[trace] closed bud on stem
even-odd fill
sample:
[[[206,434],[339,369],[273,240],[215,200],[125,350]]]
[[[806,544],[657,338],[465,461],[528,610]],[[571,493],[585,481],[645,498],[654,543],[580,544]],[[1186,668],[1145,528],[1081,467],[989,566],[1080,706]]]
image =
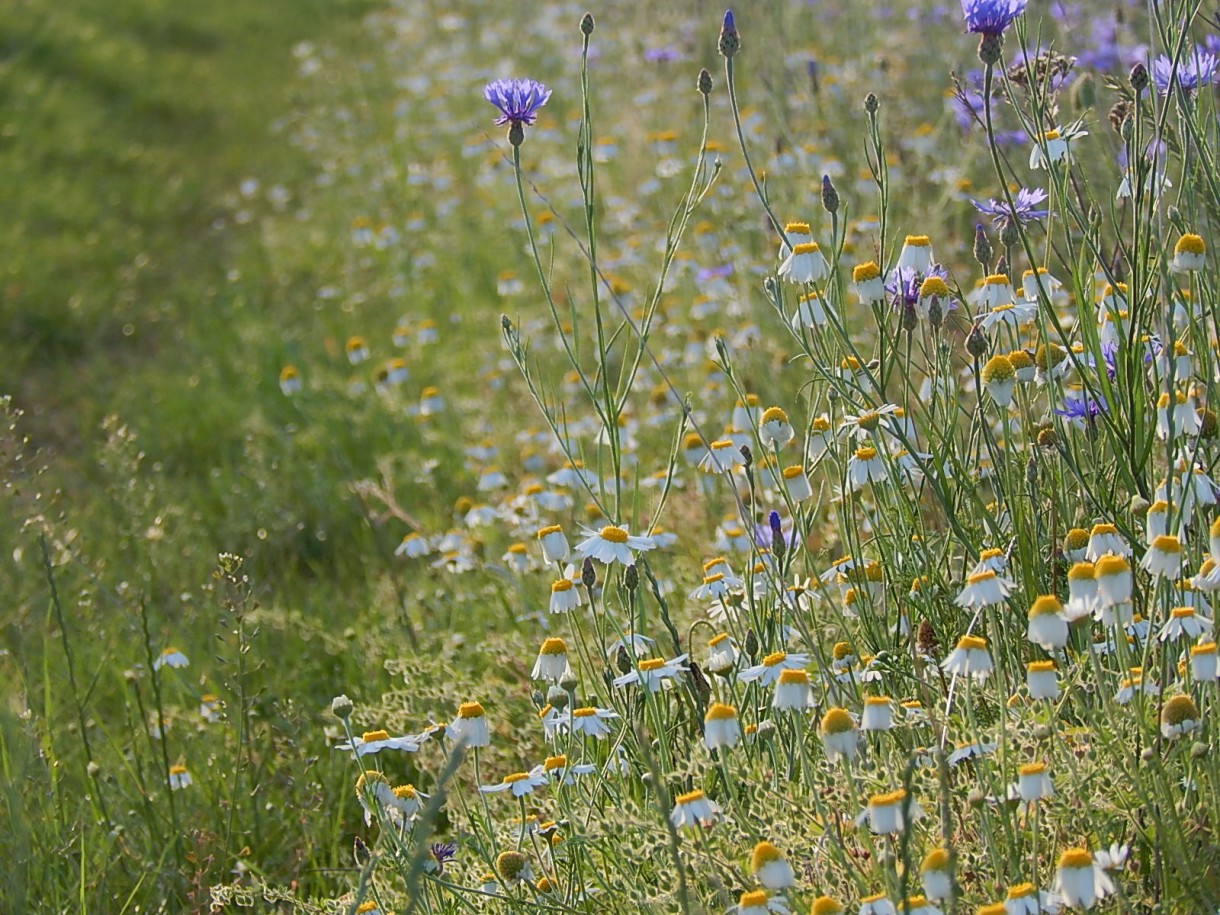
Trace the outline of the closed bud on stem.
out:
[[[747,655],[752,661],[758,656],[759,646],[757,636],[752,627],[747,630],[744,644],[744,648]]]
[[[913,333],[918,325],[918,314],[913,304],[909,303],[904,303],[901,319],[901,327],[909,333]]]
[[[863,105],[865,111],[870,115],[875,115],[879,108],[879,100],[875,93],[869,92],[865,97]]]
[[[706,68],[702,68],[698,74],[697,83],[697,88],[699,92],[705,96],[709,95],[713,87],[713,81],[710,73]]]
[[[554,685],[548,689],[545,702],[557,710],[562,711],[567,705],[569,701],[569,696],[567,691],[562,686]]]
[[[371,854],[365,842],[358,836],[354,838],[353,847],[353,859],[358,867],[363,868],[367,866],[371,860]]]
[[[833,184],[829,175],[824,175],[822,179],[821,194],[822,205],[827,212],[833,215],[838,211],[840,202],[838,194]]]
[[[935,295],[929,305],[928,316],[929,325],[934,332],[939,330],[942,324],[944,315],[943,308],[940,303],[940,297]]]
[[[510,123],[507,138],[511,146],[518,147],[523,143],[524,137],[524,127],[522,121],[515,120]]]
[[[1010,248],[1016,245],[1020,238],[1020,232],[1019,227],[1015,220],[1006,224],[1001,232],[1001,242],[1006,248]]]
[[[746,445],[742,445],[739,450],[744,460],[744,466],[747,471],[752,467],[753,463],[752,450]]]
[[[597,581],[595,569],[591,559],[586,557],[582,563],[581,578],[582,585],[590,590],[595,586]]]
[[[965,346],[967,353],[977,360],[983,357],[987,352],[989,348],[989,342],[985,333],[980,324],[975,324],[966,339]]]
[[[350,716],[353,710],[353,702],[345,695],[340,695],[332,699],[331,710],[334,715],[342,720],[347,720]]]
[[[620,645],[616,653],[616,664],[621,674],[626,674],[632,672],[633,665],[630,657],[625,647]]]
[[[569,693],[574,691],[579,681],[573,673],[569,672],[564,675],[558,682],[559,688]]]
[[[1149,500],[1137,494],[1131,497],[1129,504],[1129,510],[1134,518],[1141,519],[1145,517],[1150,506]]]
[[[989,273],[991,260],[994,252],[985,230],[981,223],[976,225],[973,252],[975,259],[980,265],[984,273]]]
[[[740,49],[740,38],[735,26],[734,16],[731,10],[727,10],[724,17],[718,43],[718,48],[721,55],[728,59],[736,55]]]
[[[595,23],[594,18],[590,12],[586,12],[582,17],[580,21],[580,31],[586,37],[591,35],[595,28]]]
[[[629,591],[634,591],[638,588],[639,582],[639,573],[636,565],[633,563],[627,566],[624,575],[624,584]]]
[[[1141,63],[1136,63],[1129,72],[1129,83],[1136,93],[1140,93],[1148,87],[1149,83],[1149,75],[1146,66]]]

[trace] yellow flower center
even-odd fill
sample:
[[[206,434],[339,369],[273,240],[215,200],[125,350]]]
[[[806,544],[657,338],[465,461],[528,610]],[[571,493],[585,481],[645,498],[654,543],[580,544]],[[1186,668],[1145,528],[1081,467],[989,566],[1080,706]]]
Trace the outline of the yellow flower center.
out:
[[[561,579],[554,582],[551,586],[552,593],[561,592],[565,592],[572,589],[573,583],[567,579]]]
[[[709,708],[704,721],[721,721],[734,719],[738,716],[736,710],[731,706],[720,703],[713,703]]]
[[[363,743],[388,740],[390,736],[386,730],[375,730],[373,731],[363,733],[361,739]]]
[[[827,711],[821,721],[820,730],[825,734],[838,734],[850,731],[855,728],[855,724],[849,712],[842,708],[835,707]]]
[[[1179,239],[1175,247],[1175,254],[1188,254],[1202,256],[1205,252],[1205,245],[1203,240],[1200,236],[1193,234],[1183,234]]]
[[[677,805],[684,805],[694,803],[704,799],[704,791],[696,789],[686,793],[678,795],[675,800]]]
[[[798,669],[786,669],[781,671],[777,682],[782,685],[809,684],[808,672]]]
[[[984,637],[966,635],[959,638],[958,642],[956,647],[961,650],[986,650],[987,646],[987,641]]]
[[[566,755],[560,755],[547,757],[544,762],[544,769],[547,771],[552,771],[566,767],[568,762]]]
[[[1090,868],[1093,864],[1093,857],[1088,850],[1079,848],[1070,848],[1063,852],[1058,862],[1059,868]]]
[[[545,655],[560,655],[566,653],[566,644],[562,638],[553,637],[545,639],[540,650],[540,654]]]
[[[657,658],[642,661],[638,664],[640,672],[650,672],[655,671],[663,667],[665,663],[664,659]]]
[[[763,660],[763,665],[766,667],[773,667],[780,664],[786,660],[787,656],[786,652],[780,651],[767,655]]]
[[[853,282],[858,284],[864,282],[874,280],[880,277],[880,270],[878,266],[875,262],[869,261],[854,267],[853,272]]]
[[[741,908],[765,906],[768,901],[768,895],[763,889],[744,893],[740,896],[739,905]]]
[[[485,715],[485,711],[479,702],[462,703],[459,708],[459,717],[467,719],[483,717]]]
[[[619,527],[608,525],[601,528],[600,533],[601,538],[612,543],[619,544],[625,544],[628,539],[628,533]]]
[[[907,235],[904,240],[905,246],[920,247],[930,247],[930,240],[929,236],[923,235]]]
[[[776,406],[768,407],[761,417],[761,423],[777,422],[788,423],[788,416],[784,410]]]
[[[798,256],[816,253],[820,250],[818,243],[814,242],[808,242],[795,245],[793,248],[793,254]]]

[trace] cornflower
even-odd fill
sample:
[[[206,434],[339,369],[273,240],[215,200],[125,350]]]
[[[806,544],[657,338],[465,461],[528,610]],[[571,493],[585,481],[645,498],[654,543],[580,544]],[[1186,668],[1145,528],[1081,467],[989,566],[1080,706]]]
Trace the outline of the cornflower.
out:
[[[1036,208],[1038,204],[1047,199],[1047,192],[1040,188],[1019,188],[1011,205],[1006,201],[989,200],[984,203],[971,198],[971,202],[979,212],[992,216],[993,226],[1001,233],[1011,225],[1023,226],[1047,216],[1050,211]]]

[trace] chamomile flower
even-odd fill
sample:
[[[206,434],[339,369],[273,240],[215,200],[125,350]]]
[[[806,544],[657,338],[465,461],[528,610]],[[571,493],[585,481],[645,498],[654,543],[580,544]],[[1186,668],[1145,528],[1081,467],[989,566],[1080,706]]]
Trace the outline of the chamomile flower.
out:
[[[1074,564],[1068,571],[1068,584],[1069,594],[1067,603],[1064,608],[1064,616],[1070,623],[1093,614],[1098,598],[1098,589],[1094,563],[1083,561]]]
[[[1192,646],[1189,653],[1192,679],[1196,682],[1214,684],[1220,674],[1217,661],[1217,646],[1214,640]]]
[[[785,411],[776,406],[772,406],[763,412],[759,426],[759,437],[762,444],[767,448],[782,447],[790,442],[795,434]]]
[[[1000,604],[1004,602],[1009,594],[1015,587],[1015,582],[1000,576],[993,570],[987,569],[967,576],[964,587],[955,600],[955,604],[960,607],[972,609]]]
[[[384,807],[394,821],[401,822],[415,817],[422,808],[424,802],[429,796],[417,790],[413,785],[405,784],[393,788],[390,795],[384,799]]]
[[[781,476],[789,497],[795,502],[803,502],[814,496],[812,485],[804,466],[799,464],[783,468]]]
[[[927,898],[921,895],[908,897],[902,904],[901,909],[906,915],[942,915],[941,910],[929,902]]]
[[[460,705],[458,715],[446,728],[446,734],[454,743],[467,749],[486,747],[490,745],[490,733],[483,706],[477,702],[468,702]]]
[[[798,334],[804,327],[813,330],[829,325],[829,314],[827,304],[817,292],[810,292],[799,297],[797,310],[791,318],[791,326]]]
[[[539,529],[536,533],[536,538],[542,549],[544,557],[548,562],[563,562],[571,552],[567,539],[561,526],[557,525],[551,525]]]
[[[680,828],[689,825],[707,826],[716,821],[720,812],[719,805],[705,797],[703,790],[693,790],[676,797],[673,809],[670,814],[670,819],[673,825]]]
[[[592,707],[581,707],[569,711],[565,716],[561,716],[558,725],[558,729],[568,729],[574,734],[602,739],[610,735],[612,729],[608,722],[618,718],[619,714],[611,709]]]
[[[987,361],[982,368],[981,377],[985,390],[990,398],[999,406],[1006,409],[1012,402],[1017,382],[1016,373],[1009,358],[1005,355],[997,354]]]
[[[780,671],[773,694],[771,706],[778,711],[803,711],[813,705],[813,699],[810,679],[807,671],[799,669],[786,669]]]
[[[649,536],[632,536],[624,526],[607,525],[598,530],[583,528],[584,538],[575,548],[575,552],[583,558],[590,558],[605,564],[619,562],[625,566],[633,564],[635,560],[634,551],[647,551],[656,548],[656,542]]]
[[[836,762],[841,759],[852,760],[857,756],[859,734],[855,720],[849,712],[842,708],[831,708],[822,717],[819,727],[819,733],[829,761]]]
[[[1158,639],[1162,642],[1173,639],[1186,638],[1195,639],[1210,633],[1213,627],[1213,621],[1205,617],[1198,615],[1193,607],[1184,606],[1175,608],[1171,612],[1169,618],[1158,633]]]
[[[853,267],[852,280],[856,293],[862,304],[870,304],[884,301],[886,292],[884,281],[880,270],[875,262],[869,261]]]
[[[699,468],[706,473],[715,474],[731,471],[736,468],[745,464],[745,458],[739,446],[731,439],[727,438],[711,442],[703,458],[699,463]]]
[[[1042,595],[1035,600],[1028,613],[1027,639],[1048,652],[1063,648],[1067,643],[1069,632],[1068,622],[1064,617],[1064,608],[1055,595]]]
[[[897,789],[894,791],[870,796],[865,816],[871,832],[875,834],[897,835],[903,831],[908,823],[921,818],[925,813],[914,799],[910,797],[905,789]]]
[[[386,730],[373,730],[334,746],[336,750],[355,752],[357,758],[377,753],[384,749],[403,750],[407,752],[417,752],[420,747],[420,739],[414,735],[407,735],[396,737],[391,737]]]
[[[827,895],[819,896],[812,904],[811,909],[811,915],[843,915],[847,910],[841,901]]]
[[[583,605],[584,598],[579,588],[568,578],[561,578],[551,583],[551,595],[548,607],[551,614],[566,613]]]
[[[914,306],[917,315],[922,319],[928,319],[931,313],[933,305],[938,307],[942,315],[955,305],[952,292],[942,276],[932,274],[923,278],[918,288],[918,296]]]
[[[1013,288],[1007,274],[993,274],[987,276],[983,281],[982,285],[974,295],[974,302],[979,308],[990,311],[1000,306],[1012,304],[1015,298]]]
[[[923,859],[920,870],[922,884],[926,898],[935,901],[941,901],[948,900],[952,895],[952,881],[949,870],[950,857],[948,850],[941,848],[936,848],[929,852]]]
[[[809,243],[813,241],[810,224],[806,222],[795,221],[786,223],[781,241],[777,259],[783,261],[790,255],[794,246]]]
[[[741,730],[736,709],[731,706],[720,703],[711,703],[705,716],[704,727],[704,742],[708,751],[734,747],[741,738]]]
[[[571,673],[567,655],[567,646],[563,639],[552,637],[544,640],[542,644],[535,664],[531,673],[531,679],[541,679],[556,683]]]
[[[736,666],[739,656],[735,642],[728,634],[722,632],[713,637],[708,643],[709,652],[704,664],[704,670],[715,675],[726,676]]]
[[[790,282],[800,284],[818,283],[826,278],[830,271],[829,265],[817,242],[809,241],[794,246],[779,268],[779,275]]]
[[[1189,695],[1181,694],[1167,699],[1163,704],[1160,715],[1160,725],[1162,736],[1170,740],[1176,739],[1200,727],[1201,723],[1199,710],[1193,699]]]
[[[1046,131],[1041,138],[1042,142],[1033,144],[1029,162],[1030,168],[1048,168],[1067,163],[1070,153],[1070,142],[1088,134],[1077,123],[1063,128]]]
[[[652,693],[670,686],[670,680],[689,670],[683,663],[687,658],[686,653],[671,659],[654,658],[639,661],[635,669],[615,679],[614,686],[619,687],[637,683]]]
[[[781,891],[789,888],[795,883],[795,875],[792,867],[782,852],[770,842],[760,841],[753,849],[750,859],[750,871],[764,888],[771,891]]]
[[[1118,533],[1117,529],[1113,524],[1099,523],[1094,525],[1089,534],[1088,544],[1085,551],[1085,559],[1094,563],[1102,556],[1108,554],[1124,557],[1131,557],[1131,547]]]
[[[295,366],[289,365],[285,365],[281,370],[279,377],[279,385],[282,393],[286,396],[291,396],[299,392],[303,388],[303,383],[298,370]]]
[[[870,483],[877,484],[885,482],[888,478],[888,471],[884,460],[880,455],[876,448],[871,445],[863,445],[854,451],[847,463],[846,473],[847,479],[847,491],[852,492],[858,491]]]
[[[1046,764],[1042,762],[1036,762],[1018,767],[1018,780],[1015,787],[1020,798],[1027,803],[1053,796],[1054,792],[1053,784],[1048,773]]]
[[[1060,694],[1057,671],[1053,661],[1046,660],[1027,663],[1027,672],[1026,685],[1031,699],[1056,701]]]
[[[1174,249],[1174,255],[1171,267],[1175,272],[1192,272],[1202,270],[1205,266],[1205,260],[1206,246],[1201,236],[1193,234],[1184,234],[1179,237]]]
[[[868,696],[865,700],[860,726],[863,731],[887,731],[893,727],[894,711],[893,701],[889,697],[881,696]]]
[[[182,764],[170,765],[168,776],[168,783],[171,790],[181,790],[191,786],[194,783],[192,777],[186,766]]]
[[[1154,539],[1140,564],[1147,571],[1155,578],[1177,579],[1184,561],[1180,539],[1172,535],[1162,535]]]
[[[949,674],[968,676],[980,683],[986,680],[994,668],[985,637],[966,635],[960,638],[955,648],[940,665]]]
[[[1086,848],[1068,848],[1059,858],[1053,887],[1069,906],[1090,909],[1099,900],[1115,891],[1114,883]]]
[[[1128,561],[1120,555],[1107,554],[1100,557],[1094,564],[1095,581],[1097,585],[1099,606],[1107,608],[1127,603],[1131,600],[1133,583],[1131,567]],[[1180,545],[1178,558],[1180,562]]]
[[[762,686],[770,686],[775,684],[783,670],[802,670],[808,666],[810,660],[808,654],[778,651],[765,656],[761,664],[747,668],[740,673],[738,678],[740,682],[746,682],[759,681]]]
[[[771,898],[765,890],[756,890],[743,893],[739,896],[739,904],[730,910],[730,915],[789,915],[790,911],[782,898]]]
[[[1060,910],[1060,899],[1053,893],[1043,890],[1037,890],[1032,883],[1024,882],[1008,888],[1002,911],[1007,915],[1054,915]]]
[[[547,786],[548,780],[544,775],[531,772],[518,772],[504,776],[501,782],[489,785],[480,786],[480,792],[486,794],[510,791],[514,797],[520,798],[532,793],[537,788]]]
[[[933,251],[929,237],[924,235],[907,235],[905,239],[897,261],[896,270],[910,270],[918,274],[927,274],[934,261]]]
[[[186,668],[189,664],[189,660],[180,650],[174,647],[169,647],[164,650],[158,658],[153,661],[153,670],[158,670],[164,667],[169,667],[175,669]]]

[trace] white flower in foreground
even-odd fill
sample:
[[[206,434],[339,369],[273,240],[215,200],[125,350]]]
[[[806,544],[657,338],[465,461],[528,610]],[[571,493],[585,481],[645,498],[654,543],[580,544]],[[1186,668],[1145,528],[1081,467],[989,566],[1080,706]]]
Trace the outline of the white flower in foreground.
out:
[[[791,887],[795,881],[795,875],[792,867],[782,852],[770,842],[760,841],[755,847],[751,855],[750,864],[751,871],[760,884],[768,890],[781,891]]]
[[[639,662],[636,669],[616,678],[613,682],[616,687],[637,683],[654,693],[669,686],[669,680],[678,676],[678,674],[690,670],[683,663],[689,655],[683,654],[669,660],[659,658],[647,659]]]
[[[687,793],[679,795],[675,798],[675,805],[670,814],[670,819],[674,826],[681,827],[688,825],[707,825],[715,821],[719,814],[721,809],[718,804],[706,798],[702,790],[694,790]]]
[[[829,265],[818,244],[811,241],[795,245],[790,253],[779,267],[779,275],[792,283],[805,284],[819,282],[827,277],[830,271]]]
[[[942,663],[941,667],[950,674],[968,676],[980,683],[987,679],[993,669],[993,662],[987,647],[987,640],[982,637],[965,635],[960,638],[955,648]]]
[[[731,915],[789,915],[790,910],[781,897],[770,898],[766,890],[753,890],[740,895],[738,905],[729,910]]]
[[[1000,576],[990,568],[967,576],[962,590],[954,601],[957,606],[970,609],[1001,604],[1015,587],[1015,582]]]
[[[335,750],[354,751],[358,757],[377,753],[384,749],[403,750],[407,752],[417,752],[420,747],[420,739],[414,735],[407,735],[396,737],[391,737],[386,730],[377,730],[365,732],[360,736],[336,745]]]
[[[533,792],[537,788],[545,786],[548,780],[544,774],[531,772],[519,772],[505,776],[501,783],[490,785],[480,786],[480,792],[487,794],[511,791],[514,797],[522,797]]]
[[[173,790],[179,790],[192,786],[193,780],[186,766],[181,764],[171,765],[169,770],[168,779],[169,786]]]
[[[1053,784],[1048,773],[1046,763],[1037,762],[1021,766],[1018,770],[1018,780],[1015,787],[1018,794],[1024,802],[1030,802],[1053,796],[1054,792]]]
[[[560,718],[558,724],[558,729],[567,728],[573,733],[600,739],[607,737],[612,730],[608,722],[619,717],[618,713],[613,710],[593,707],[583,707],[572,710],[565,716]]]
[[[153,669],[158,670],[164,666],[179,669],[187,667],[189,663],[188,658],[177,648],[171,647],[165,649],[162,653],[153,663]]]
[[[465,748],[470,749],[489,746],[490,740],[489,728],[482,705],[477,702],[462,703],[457,716],[446,728],[446,735],[457,744]]]
[[[605,564],[616,562],[626,565],[634,564],[634,551],[647,551],[655,548],[656,542],[649,536],[632,536],[623,526],[607,525],[598,530],[583,528],[584,538],[574,549],[582,558],[591,558]]]
[[[1042,595],[1035,600],[1028,613],[1027,639],[1048,652],[1063,648],[1067,643],[1069,632],[1068,622],[1064,617],[1064,608],[1055,595]]]
[[[1103,868],[1088,850],[1080,848],[1070,848],[1060,856],[1054,883],[1054,890],[1061,895],[1069,906],[1089,909],[1099,900],[1115,891],[1114,884]]]
[[[1213,621],[1205,617],[1198,615],[1193,607],[1179,607],[1172,610],[1168,620],[1158,633],[1159,640],[1163,642],[1172,639],[1184,637],[1195,639],[1211,631],[1213,627]]]
[[[808,654],[796,653],[790,654],[782,651],[767,655],[760,664],[743,670],[739,675],[739,682],[750,682],[757,680],[764,686],[774,685],[783,670],[793,670],[806,668],[810,661]]]

